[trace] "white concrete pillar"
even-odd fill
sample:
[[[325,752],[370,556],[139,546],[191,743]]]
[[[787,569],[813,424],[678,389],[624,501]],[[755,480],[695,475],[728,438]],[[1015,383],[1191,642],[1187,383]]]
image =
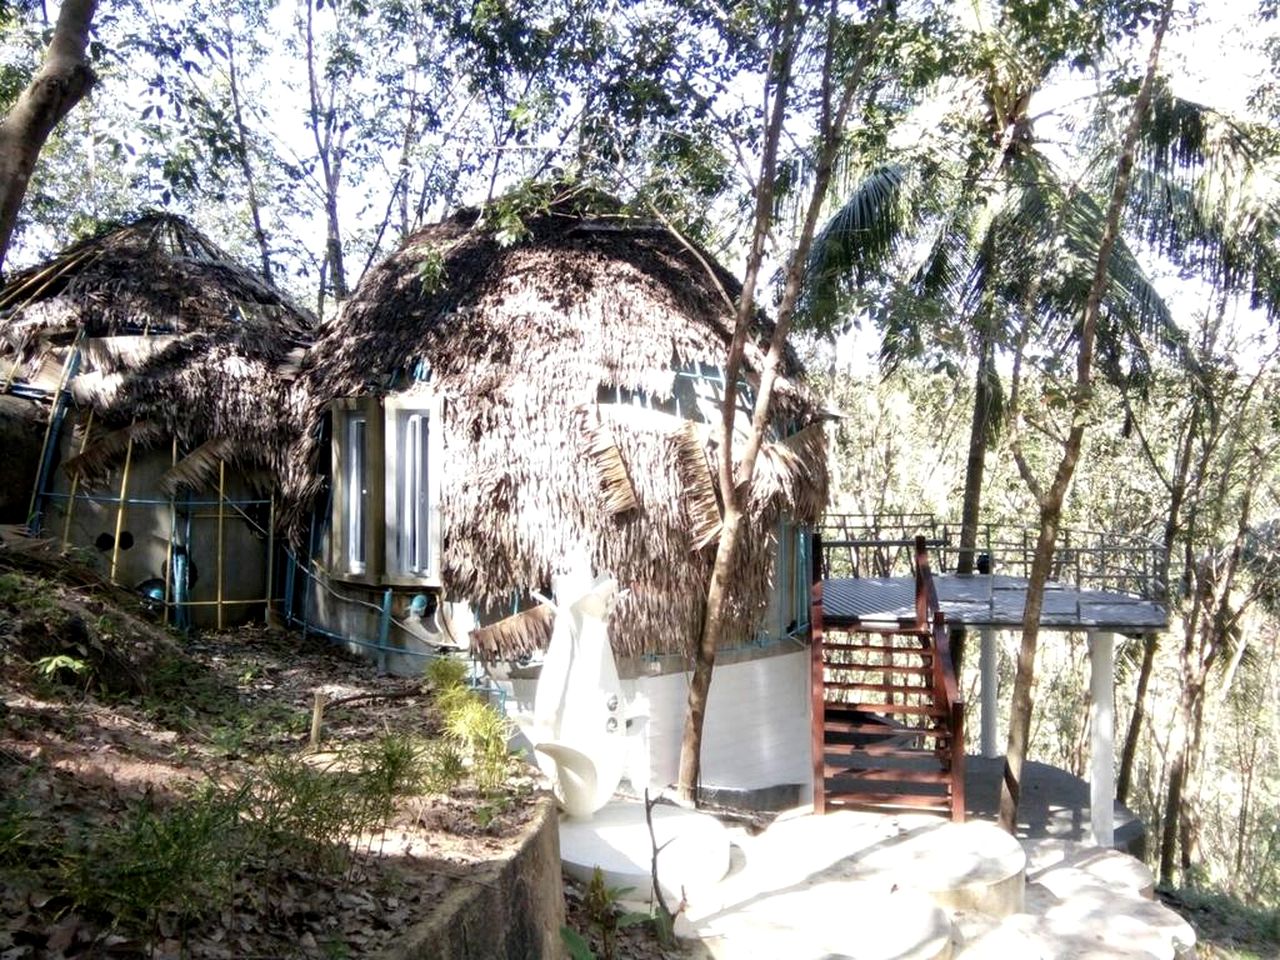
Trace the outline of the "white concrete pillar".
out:
[[[1107,848],[1114,846],[1114,634],[1090,631],[1089,637],[1091,698],[1091,752],[1090,807],[1092,833],[1095,844]]]
[[[981,628],[980,665],[981,734],[981,749],[983,757],[992,758],[999,757],[1001,753],[998,743],[998,688],[996,632],[991,628]]]

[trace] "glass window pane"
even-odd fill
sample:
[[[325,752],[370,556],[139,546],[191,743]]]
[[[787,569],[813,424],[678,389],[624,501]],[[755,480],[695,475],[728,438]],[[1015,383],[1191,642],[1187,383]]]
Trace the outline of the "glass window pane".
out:
[[[364,573],[366,566],[366,507],[368,496],[368,474],[366,450],[367,422],[364,416],[350,416],[347,420],[344,488],[346,492],[347,539],[347,566],[352,573]]]

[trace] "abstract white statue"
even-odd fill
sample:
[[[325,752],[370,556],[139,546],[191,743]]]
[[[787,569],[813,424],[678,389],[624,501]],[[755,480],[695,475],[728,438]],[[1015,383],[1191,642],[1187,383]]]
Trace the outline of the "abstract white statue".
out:
[[[588,818],[608,802],[619,784],[628,759],[626,718],[616,663],[608,638],[607,621],[619,595],[616,580],[606,575],[593,579],[586,561],[580,561],[572,571],[552,579],[555,602],[539,597],[556,611],[553,630],[536,687],[532,723],[524,731],[533,745],[540,766],[555,784],[557,796],[569,817]]]

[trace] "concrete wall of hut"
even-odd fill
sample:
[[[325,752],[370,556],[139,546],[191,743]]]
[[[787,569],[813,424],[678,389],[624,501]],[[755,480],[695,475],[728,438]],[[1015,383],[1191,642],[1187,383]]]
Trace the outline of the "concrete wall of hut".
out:
[[[704,725],[702,755],[702,781],[704,788],[721,792],[724,802],[774,809],[812,800],[812,770],[810,756],[810,670],[808,648],[795,640],[725,651],[719,654]],[[647,786],[659,790],[676,781],[690,675],[678,657],[626,658],[619,663],[624,698],[628,701],[630,744],[627,775],[637,793]],[[499,684],[509,692],[508,711],[515,714],[532,715],[536,676],[517,677]]]
[[[159,482],[171,465],[171,450],[135,450],[129,466],[128,484],[120,524],[120,550],[115,549],[123,470],[115,470],[105,483],[90,490],[77,484],[75,505],[69,507],[72,484],[65,471],[55,464],[43,505],[41,535],[72,544],[91,565],[109,577],[114,554],[116,581],[131,588],[151,579],[164,580],[171,533],[177,546],[185,544],[194,574],[188,595],[190,624],[204,629],[218,625],[217,599],[222,593],[224,627],[263,617],[267,585],[267,505],[247,503],[257,498],[242,478],[228,469],[222,515],[221,588],[219,592],[219,528],[216,486],[177,500],[173,509]],[[58,464],[75,453],[70,424],[62,430]]]

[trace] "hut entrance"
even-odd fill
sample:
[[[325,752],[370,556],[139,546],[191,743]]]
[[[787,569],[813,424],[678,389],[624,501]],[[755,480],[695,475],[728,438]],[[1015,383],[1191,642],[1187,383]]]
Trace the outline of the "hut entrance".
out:
[[[891,621],[849,615],[824,615],[822,599],[821,549],[815,549],[812,658],[814,801],[816,812],[848,807],[890,810],[913,809],[949,814],[956,822],[965,819],[963,711],[950,650],[947,624],[939,607],[924,536],[899,545],[914,547],[915,615]]]

